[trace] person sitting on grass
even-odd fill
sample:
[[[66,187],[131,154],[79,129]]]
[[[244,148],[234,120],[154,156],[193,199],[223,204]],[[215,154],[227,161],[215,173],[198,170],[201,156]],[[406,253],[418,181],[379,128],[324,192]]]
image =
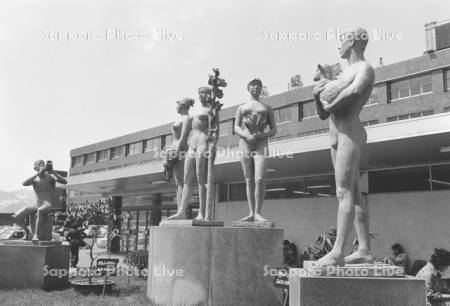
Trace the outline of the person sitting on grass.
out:
[[[418,273],[416,277],[425,279],[427,302],[427,306],[450,306],[450,252],[444,249],[435,249],[434,254],[431,255],[430,262],[425,265]]]

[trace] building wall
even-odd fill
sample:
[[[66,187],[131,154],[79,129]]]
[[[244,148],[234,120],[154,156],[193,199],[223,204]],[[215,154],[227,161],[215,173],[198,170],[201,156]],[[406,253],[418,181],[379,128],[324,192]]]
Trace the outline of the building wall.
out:
[[[422,192],[414,192],[371,194],[366,197],[368,203],[370,215],[370,232],[379,234],[372,244],[374,255],[378,258],[390,255],[390,246],[397,242],[403,246],[409,255],[411,260],[421,259],[428,260],[435,247],[450,249],[450,191],[427,191]],[[328,198],[311,198],[299,199],[265,200],[263,208],[264,216],[275,222],[277,227],[285,228],[285,238],[295,243],[298,247],[300,254],[309,245],[313,243],[318,235],[326,231],[331,227],[336,227],[336,220],[338,203],[335,197]],[[231,226],[231,222],[240,219],[248,214],[248,207],[246,202],[222,202],[217,204],[216,209],[217,219],[225,221],[225,226]],[[346,250],[351,251],[351,241],[349,241]],[[352,231],[352,240],[355,235]]]

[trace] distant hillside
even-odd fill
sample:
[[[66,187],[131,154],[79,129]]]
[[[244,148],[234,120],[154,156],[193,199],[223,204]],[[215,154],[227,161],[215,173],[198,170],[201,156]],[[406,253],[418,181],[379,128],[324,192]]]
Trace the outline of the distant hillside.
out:
[[[11,191],[13,192],[0,191],[0,213],[13,213],[25,206],[30,204],[34,204],[36,200],[35,194],[32,189],[21,189],[23,190]]]

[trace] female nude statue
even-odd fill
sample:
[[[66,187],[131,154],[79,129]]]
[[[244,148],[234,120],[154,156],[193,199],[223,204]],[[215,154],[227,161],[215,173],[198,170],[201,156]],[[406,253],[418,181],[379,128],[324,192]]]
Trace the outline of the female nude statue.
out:
[[[192,115],[190,124],[191,128],[190,133],[189,148],[186,157],[184,167],[184,184],[182,194],[181,203],[176,214],[169,217],[168,220],[177,219],[186,219],[186,211],[194,188],[195,176],[197,177],[199,196],[199,212],[195,220],[204,220],[205,212],[206,194],[208,145],[209,137],[209,115],[210,109],[209,104],[212,93],[210,87],[201,87],[199,90],[199,99],[201,103],[201,108]],[[218,129],[212,134],[213,140],[212,145],[215,146],[218,138]],[[216,119],[218,126],[219,119],[217,115]]]
[[[276,135],[276,127],[272,108],[260,101],[260,96],[262,88],[262,82],[258,79],[251,80],[247,87],[250,94],[250,98],[248,102],[238,107],[235,118],[235,124],[234,128],[235,134],[241,138],[239,144],[241,152],[241,162],[246,184],[246,191],[250,214],[239,221],[258,222],[262,222],[269,221],[262,216],[262,208],[265,192],[265,179],[264,181],[266,167],[265,160],[265,156],[268,152],[268,138]],[[269,130],[265,131],[267,126],[269,126]]]
[[[348,61],[349,66],[339,77],[335,84],[348,84],[345,89],[334,91],[338,93],[332,100],[324,103],[322,93],[327,91],[328,84],[326,82],[315,85],[314,96],[317,110],[322,121],[330,116],[330,137],[331,155],[335,173],[336,189],[336,195],[339,202],[337,221],[337,236],[333,248],[328,254],[317,261],[316,265],[321,266],[331,265],[340,267],[346,263],[372,263],[373,259],[370,245],[367,207],[362,199],[359,183],[359,165],[362,147],[366,144],[367,136],[364,128],[359,119],[360,112],[370,95],[374,85],[374,71],[372,67],[364,58],[364,51],[368,41],[368,36],[366,31],[360,28],[355,28],[344,33],[341,37],[340,57]],[[359,244],[358,250],[349,256],[344,258],[344,247],[350,233],[352,221],[355,227]]]
[[[186,152],[188,149],[188,144],[187,142],[190,129],[190,119],[188,114],[189,108],[194,105],[194,100],[189,98],[184,98],[176,102],[176,110],[179,116],[172,126],[173,142],[169,152],[170,156],[173,160],[173,170],[175,182],[177,189],[177,207],[180,208],[184,182],[184,159]]]

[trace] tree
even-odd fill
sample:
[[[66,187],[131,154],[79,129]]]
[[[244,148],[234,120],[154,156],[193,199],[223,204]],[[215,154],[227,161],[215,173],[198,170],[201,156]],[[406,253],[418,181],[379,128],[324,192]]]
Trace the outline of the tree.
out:
[[[290,82],[288,86],[289,90],[296,88],[300,88],[303,87],[304,84],[300,75],[301,74],[297,74],[297,75],[292,76]]]

